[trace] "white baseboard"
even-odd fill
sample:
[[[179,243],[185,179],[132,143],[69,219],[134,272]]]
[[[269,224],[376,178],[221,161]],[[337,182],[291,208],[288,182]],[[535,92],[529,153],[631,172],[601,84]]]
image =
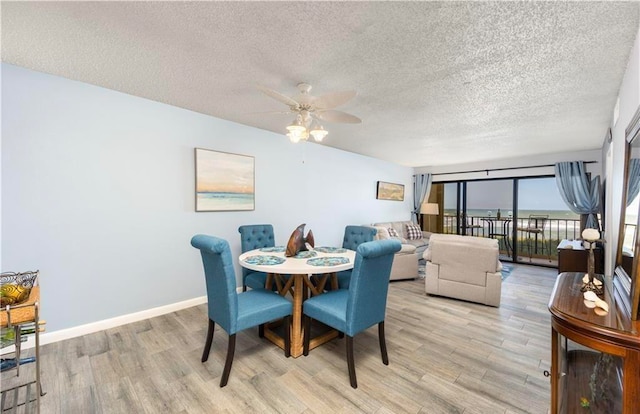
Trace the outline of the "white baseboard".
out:
[[[142,311],[116,317],[70,328],[60,330],[51,332],[45,332],[40,335],[40,344],[43,345],[97,332],[154,317],[177,311],[183,309],[199,305],[207,302],[207,296],[203,296],[184,301],[158,307]],[[28,340],[21,345],[23,349],[33,348],[35,345],[35,339],[33,335],[30,335]],[[11,352],[10,348],[7,352]]]

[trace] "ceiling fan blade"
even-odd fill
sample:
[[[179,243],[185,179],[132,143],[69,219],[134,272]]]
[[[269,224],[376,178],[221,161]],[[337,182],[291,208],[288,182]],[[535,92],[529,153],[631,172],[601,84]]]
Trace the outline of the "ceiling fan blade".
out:
[[[338,123],[351,123],[355,124],[363,122],[361,119],[355,116],[342,111],[334,110],[326,110],[324,111],[316,111],[314,114],[317,118],[327,122]]]
[[[295,100],[278,92],[260,85],[256,85],[257,88],[267,95],[291,107],[297,107],[300,105]]]
[[[282,111],[269,111],[255,112],[251,112],[248,114],[257,115],[288,115],[296,113],[290,110],[284,110]]]
[[[356,96],[357,92],[353,90],[345,91],[329,93],[323,95],[315,99],[314,106],[318,109],[332,109],[339,106],[344,104],[352,99]]]

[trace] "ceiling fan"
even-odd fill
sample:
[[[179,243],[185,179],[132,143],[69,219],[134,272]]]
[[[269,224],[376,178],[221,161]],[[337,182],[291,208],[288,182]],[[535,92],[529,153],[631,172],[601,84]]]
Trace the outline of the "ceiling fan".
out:
[[[310,134],[319,143],[328,133],[319,122],[324,121],[334,123],[362,123],[361,119],[345,112],[333,109],[354,98],[356,94],[354,90],[329,93],[317,97],[310,94],[312,86],[301,82],[298,86],[298,94],[293,97],[289,97],[269,88],[257,86],[263,93],[287,105],[290,109],[286,113],[296,114],[296,119],[287,128],[287,135],[293,143],[303,140],[307,140]]]

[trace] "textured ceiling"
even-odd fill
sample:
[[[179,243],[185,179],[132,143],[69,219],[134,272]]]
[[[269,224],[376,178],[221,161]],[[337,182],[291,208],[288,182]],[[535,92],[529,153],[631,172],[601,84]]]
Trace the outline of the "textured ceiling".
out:
[[[355,88],[359,96],[338,109],[360,116],[362,124],[324,124],[330,133],[322,144],[410,166],[434,166],[558,152],[601,148],[633,42],[639,28],[639,2],[170,2],[1,2],[2,61],[108,88],[282,134],[292,115],[259,113],[287,109],[284,105],[258,91],[256,83],[293,97],[298,82],[310,82],[316,95]]]

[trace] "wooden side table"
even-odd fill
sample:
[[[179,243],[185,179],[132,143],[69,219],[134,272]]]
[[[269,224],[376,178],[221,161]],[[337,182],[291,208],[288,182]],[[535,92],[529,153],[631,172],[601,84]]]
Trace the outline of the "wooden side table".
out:
[[[588,264],[588,251],[582,247],[581,242],[562,240],[558,246],[558,273],[569,272],[581,272],[586,273]],[[604,273],[604,260],[603,249],[599,248],[594,248],[595,268],[595,273],[602,274]],[[572,246],[571,248],[567,248],[567,246]]]

